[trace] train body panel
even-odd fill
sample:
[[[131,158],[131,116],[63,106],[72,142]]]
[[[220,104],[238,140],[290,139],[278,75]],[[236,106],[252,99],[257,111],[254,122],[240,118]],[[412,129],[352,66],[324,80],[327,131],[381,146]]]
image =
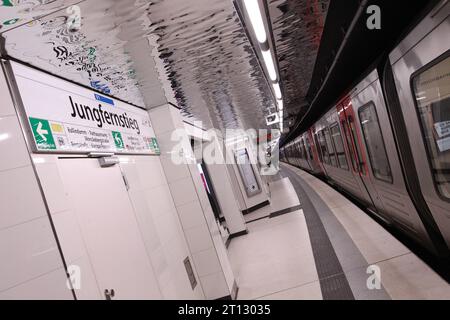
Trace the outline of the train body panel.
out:
[[[404,179],[395,141],[392,133],[391,126],[385,103],[383,94],[377,71],[373,70],[358,86],[351,98],[353,111],[355,116],[355,124],[361,133],[366,172],[364,176],[364,182],[370,194],[378,214],[395,223],[412,237],[419,241],[424,241],[423,244],[432,249],[433,245],[408,193]]]
[[[449,50],[450,38],[450,3],[447,2],[443,7],[437,8],[410,33],[390,55],[390,60],[397,90],[398,97],[407,128],[407,132],[413,155],[416,171],[419,179],[421,192],[448,246],[450,247],[450,136],[446,130],[450,123],[450,54]]]

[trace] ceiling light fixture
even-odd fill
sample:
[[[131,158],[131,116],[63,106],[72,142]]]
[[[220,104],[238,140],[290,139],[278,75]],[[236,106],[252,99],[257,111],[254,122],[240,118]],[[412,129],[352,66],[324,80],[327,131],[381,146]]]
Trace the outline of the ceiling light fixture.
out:
[[[267,51],[261,50],[262,54],[269,76],[272,81],[276,81],[277,79],[277,74],[276,72],[274,63],[271,52],[270,50],[265,50]]]
[[[273,86],[276,98],[279,100],[283,99],[282,98],[282,96],[280,88],[279,83],[273,83]]]
[[[244,4],[255,34],[257,39],[259,43],[264,43],[267,41],[267,37],[262,17],[261,12],[259,5],[258,0],[244,0]]]
[[[277,101],[278,105],[278,110],[281,111],[284,109],[283,100],[279,100]]]

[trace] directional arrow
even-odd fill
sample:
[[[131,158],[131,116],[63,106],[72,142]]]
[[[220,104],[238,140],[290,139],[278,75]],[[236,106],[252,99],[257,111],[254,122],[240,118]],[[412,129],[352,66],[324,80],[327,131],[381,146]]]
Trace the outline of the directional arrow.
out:
[[[44,141],[47,141],[47,138],[48,137],[44,136],[48,134],[48,130],[43,129],[42,126],[43,126],[41,121],[40,123],[39,121],[36,131]]]
[[[122,142],[119,136],[118,135],[114,135],[116,136],[114,137],[116,141],[117,145],[121,146],[122,144]]]

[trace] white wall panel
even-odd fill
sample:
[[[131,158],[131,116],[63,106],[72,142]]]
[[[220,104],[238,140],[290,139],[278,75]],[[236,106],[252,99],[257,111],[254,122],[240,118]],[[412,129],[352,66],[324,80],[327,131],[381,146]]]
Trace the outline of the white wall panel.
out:
[[[2,150],[0,160],[0,171],[21,167],[26,165],[30,165],[30,158],[18,120],[16,116],[10,116],[6,117],[0,117],[0,150]]]

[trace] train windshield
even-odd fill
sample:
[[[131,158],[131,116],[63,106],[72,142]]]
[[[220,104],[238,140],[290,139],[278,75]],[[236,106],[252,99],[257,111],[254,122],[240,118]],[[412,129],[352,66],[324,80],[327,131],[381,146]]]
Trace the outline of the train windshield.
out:
[[[434,64],[413,78],[413,85],[425,141],[432,168],[434,181],[440,194],[450,200],[450,58],[448,55],[447,58],[439,62]]]

